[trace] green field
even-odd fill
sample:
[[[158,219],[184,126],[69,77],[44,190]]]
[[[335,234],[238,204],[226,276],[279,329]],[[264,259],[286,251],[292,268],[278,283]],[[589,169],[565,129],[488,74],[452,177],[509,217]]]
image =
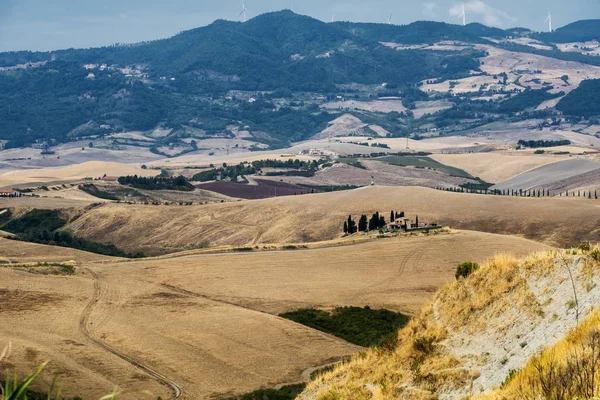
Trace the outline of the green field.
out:
[[[440,171],[450,175],[473,179],[473,177],[464,170],[445,165],[425,156],[403,156],[392,155],[373,159],[375,160],[387,163],[391,165],[411,167],[427,168]]]

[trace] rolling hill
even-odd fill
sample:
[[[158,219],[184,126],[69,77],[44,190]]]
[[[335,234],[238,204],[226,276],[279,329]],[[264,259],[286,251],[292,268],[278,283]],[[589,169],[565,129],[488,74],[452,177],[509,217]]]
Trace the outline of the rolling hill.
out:
[[[335,239],[341,237],[343,223],[350,213],[357,219],[363,214],[370,215],[377,211],[389,214],[389,210],[403,210],[411,219],[418,215],[421,221],[438,223],[455,228],[495,233],[516,235],[548,244],[564,246],[575,245],[583,241],[598,239],[597,201],[584,199],[494,197],[492,203],[490,196],[447,192],[421,188],[397,187],[369,187],[352,191],[330,193],[188,207],[108,204],[90,210],[68,226],[77,235],[96,242],[117,243],[125,251],[139,251],[152,255],[218,246],[251,247],[274,243],[294,244]]]
[[[0,264],[0,277],[7,288],[0,290],[0,323],[12,325],[10,330],[0,330],[0,342],[12,341],[12,355],[0,365],[9,369],[29,370],[45,359],[51,361],[47,375],[51,381],[54,371],[62,373],[60,380],[65,395],[96,397],[116,389],[122,391],[119,399],[138,399],[150,391],[150,398],[173,398],[174,388],[180,388],[186,398],[223,398],[260,388],[301,381],[316,368],[365,350],[332,336],[279,317],[279,313],[306,307],[371,306],[414,313],[418,311],[436,289],[453,279],[456,264],[466,259],[482,262],[500,252],[508,251],[516,256],[523,256],[534,250],[548,250],[547,246],[519,238],[473,232],[454,232],[426,237],[410,237],[379,240],[355,245],[329,248],[236,254],[180,255],[127,262],[118,259],[72,254],[77,261],[75,275],[65,276],[33,274],[19,270],[6,263]],[[64,250],[49,246],[22,244],[0,239],[0,256],[19,262],[44,262],[57,259]],[[27,254],[15,260],[15,251]],[[439,250],[448,255],[439,259]]]
[[[492,187],[492,189],[505,190],[526,190],[543,187],[548,188],[553,187],[554,183],[557,182],[575,178],[579,175],[586,174],[600,169],[600,163],[584,159],[570,159],[566,160],[544,165],[516,176],[506,181],[500,183]],[[591,184],[598,184],[596,181]]]

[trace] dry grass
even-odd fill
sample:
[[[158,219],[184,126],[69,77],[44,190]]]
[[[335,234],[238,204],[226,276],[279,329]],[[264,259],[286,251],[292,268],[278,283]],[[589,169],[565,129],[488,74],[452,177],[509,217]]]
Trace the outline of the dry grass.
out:
[[[79,235],[95,241],[116,243],[126,251],[140,250],[150,255],[228,245],[241,247],[275,243],[300,243],[330,240],[341,236],[343,222],[350,213],[356,217],[380,211],[387,215],[391,209],[403,211],[411,218],[418,214],[421,221],[440,223],[454,228],[504,234],[512,234],[553,245],[565,246],[574,245],[586,240],[598,240],[597,201],[551,198],[540,199],[461,194],[418,188],[376,186],[358,190],[325,194],[297,196],[261,200],[187,207],[107,204],[87,212],[70,226]]]
[[[565,157],[555,156],[524,155],[497,153],[474,153],[470,154],[435,154],[430,157],[441,163],[464,170],[473,176],[479,177],[488,182],[497,183],[505,181],[527,171],[531,170],[540,166],[552,163],[566,159]]]
[[[517,238],[470,232],[455,232],[431,236],[412,236],[378,240],[350,246],[305,250],[206,255],[191,255],[132,261],[88,258],[87,254],[72,257],[78,262],[78,273],[72,277],[42,276],[0,268],[0,280],[12,289],[2,293],[0,304],[19,304],[18,313],[0,310],[0,327],[10,322],[12,329],[0,329],[0,342],[12,340],[15,348],[14,367],[27,372],[41,360],[48,360],[64,373],[65,394],[94,396],[116,388],[136,391],[146,389],[167,399],[168,391],[149,376],[90,342],[78,325],[92,299],[96,299],[87,318],[97,337],[114,348],[153,368],[181,385],[188,398],[223,397],[227,395],[299,380],[304,369],[328,363],[362,350],[332,337],[276,317],[276,313],[307,307],[332,307],[348,305],[368,305],[408,312],[418,310],[437,288],[453,279],[456,263],[468,259],[482,261],[508,248],[518,256],[545,246]],[[17,243],[23,247],[13,249],[11,241],[0,241],[0,254],[10,260],[24,262],[45,261],[54,253],[66,249]],[[122,398],[137,398],[135,392]],[[53,254],[52,259],[60,260],[59,254]]]
[[[134,164],[124,164],[109,162],[92,161],[79,164],[56,168],[33,169],[13,171],[0,174],[0,187],[22,184],[42,184],[50,182],[66,182],[77,181],[87,177],[97,178],[101,177],[105,174],[111,176],[134,175],[150,176],[157,175],[158,171],[147,170],[143,170],[140,165]]]
[[[48,246],[37,244],[0,238],[0,264],[8,263],[17,264],[44,262],[53,263],[73,262],[82,263],[115,260],[115,258],[63,247],[53,246]]]
[[[512,379],[508,379],[504,387],[486,396],[481,396],[481,400],[493,400],[516,399],[528,400],[558,398],[595,398],[600,392],[600,312],[595,312],[557,344],[547,349],[540,354],[533,357],[527,365],[520,371],[516,371]]]
[[[510,369],[526,368],[504,390],[495,394],[493,399],[510,399],[567,398],[563,397],[539,397],[544,394],[539,378],[541,368],[553,370],[555,378],[560,365],[573,360],[582,360],[581,355],[585,353],[580,345],[596,338],[596,351],[600,359],[600,340],[597,331],[600,314],[596,313],[575,332],[557,346],[528,362],[529,357],[534,355],[545,346],[551,346],[567,333],[573,321],[573,310],[559,303],[572,288],[564,267],[570,268],[575,278],[577,290],[583,292],[585,269],[592,265],[597,269],[600,250],[592,252],[578,250],[566,253],[554,251],[536,254],[520,261],[510,256],[498,256],[468,278],[448,285],[437,294],[432,304],[428,305],[399,334],[397,348],[392,351],[372,350],[356,357],[350,362],[312,382],[299,400],[336,398],[343,399],[388,399],[397,398],[412,399],[461,398],[485,392],[503,383]],[[578,306],[584,314],[593,310],[600,300],[596,293],[580,293]],[[552,310],[568,313],[559,315],[550,315]],[[560,299],[552,304],[551,294]],[[556,290],[550,294],[544,287]]]

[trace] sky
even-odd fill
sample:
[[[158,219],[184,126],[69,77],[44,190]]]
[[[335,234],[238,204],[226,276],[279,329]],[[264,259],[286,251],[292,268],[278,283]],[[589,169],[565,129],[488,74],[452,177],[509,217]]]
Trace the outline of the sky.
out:
[[[68,48],[84,48],[123,43],[132,43],[168,37],[182,31],[210,24],[217,19],[238,20],[242,5],[241,0],[30,0],[0,0],[0,51],[33,50],[45,51]],[[430,20],[458,23],[463,1],[456,0],[245,0],[248,19],[266,12],[287,9],[325,21],[330,21],[334,14],[337,21],[373,22],[386,22],[391,14],[393,24],[405,24],[418,20]],[[549,29],[544,22],[549,10],[553,16],[553,24],[556,28],[581,19],[600,19],[600,0],[465,0],[468,22],[478,22],[503,28],[519,26],[539,31]]]

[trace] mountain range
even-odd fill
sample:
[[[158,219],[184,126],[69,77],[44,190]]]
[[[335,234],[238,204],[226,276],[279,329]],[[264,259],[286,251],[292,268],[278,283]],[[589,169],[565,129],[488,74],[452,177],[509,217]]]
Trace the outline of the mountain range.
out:
[[[365,96],[391,95],[403,97],[408,103],[428,97],[414,88],[425,80],[447,81],[464,78],[480,71],[480,60],[486,52],[473,46],[456,49],[422,49],[417,45],[454,42],[495,46],[502,49],[600,66],[600,57],[580,52],[563,52],[557,44],[569,42],[584,42],[600,37],[600,20],[579,21],[561,28],[552,33],[537,33],[522,29],[501,30],[474,23],[466,27],[435,22],[417,22],[404,26],[344,22],[326,23],[288,11],[263,14],[245,23],[219,20],[208,26],[183,32],[171,38],[144,43],[88,49],[72,49],[49,52],[13,52],[0,54],[0,140],[8,140],[8,147],[26,146],[38,141],[63,142],[77,138],[130,130],[146,131],[161,126],[174,129],[195,124],[207,132],[227,132],[227,127],[240,121],[261,133],[261,141],[276,147],[312,136],[334,118],[324,113],[304,96],[294,103],[281,106],[262,96],[267,92],[293,97],[297,93],[312,93],[330,97],[339,95],[347,85],[372,85],[384,88],[377,93],[372,90]],[[252,104],[237,102],[231,91],[255,92],[252,96],[258,100]],[[403,136],[410,129],[405,121],[389,128]],[[512,39],[516,37],[534,41],[540,45],[531,46]],[[402,44],[402,49],[390,47],[389,43]]]

